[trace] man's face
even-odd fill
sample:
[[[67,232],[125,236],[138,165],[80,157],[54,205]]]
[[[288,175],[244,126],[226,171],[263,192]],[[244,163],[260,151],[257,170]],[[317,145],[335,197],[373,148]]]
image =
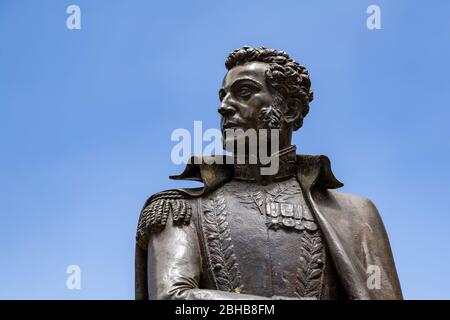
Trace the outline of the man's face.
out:
[[[246,64],[234,67],[227,73],[223,81],[219,94],[221,105],[218,111],[221,115],[221,130],[225,137],[225,129],[241,129],[244,131],[251,129],[257,130],[262,127],[259,120],[261,109],[271,106],[274,101],[273,96],[266,83],[265,73],[269,65],[261,62],[251,62]],[[236,135],[233,139],[240,139]]]

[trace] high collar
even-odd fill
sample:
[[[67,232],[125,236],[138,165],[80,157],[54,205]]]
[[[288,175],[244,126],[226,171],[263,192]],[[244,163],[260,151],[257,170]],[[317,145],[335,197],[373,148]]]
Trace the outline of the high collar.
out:
[[[270,164],[263,166],[259,164],[251,164],[247,163],[243,164],[234,163],[234,179],[238,180],[254,182],[260,183],[265,185],[270,183],[270,182],[283,180],[295,176],[296,172],[296,147],[292,145],[274,154],[270,158]],[[277,166],[278,168],[277,172],[272,175],[262,175],[262,169],[272,164]]]
[[[186,166],[185,170],[179,175],[169,177],[175,180],[189,180],[202,182],[205,186],[198,188],[183,188],[177,190],[183,193],[187,196],[196,197],[204,195],[214,191],[227,182],[231,181],[234,177],[235,172],[233,164],[227,164],[226,157],[223,158],[222,164],[212,161],[212,157],[205,157],[201,158],[195,157],[191,157],[190,161]],[[296,155],[296,160],[295,164],[296,176],[302,186],[305,190],[309,190],[315,187],[321,189],[335,189],[344,186],[333,174],[329,158],[323,155]]]

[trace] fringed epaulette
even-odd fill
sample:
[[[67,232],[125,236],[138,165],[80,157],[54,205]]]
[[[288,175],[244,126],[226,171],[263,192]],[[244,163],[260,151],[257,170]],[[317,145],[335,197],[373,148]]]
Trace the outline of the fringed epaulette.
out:
[[[136,239],[138,244],[141,248],[146,250],[148,243],[150,234],[158,232],[165,228],[169,214],[171,214],[174,225],[189,225],[192,213],[192,209],[185,196],[180,191],[174,190],[169,190],[158,193],[152,196],[147,200],[146,204],[141,212],[137,232]]]

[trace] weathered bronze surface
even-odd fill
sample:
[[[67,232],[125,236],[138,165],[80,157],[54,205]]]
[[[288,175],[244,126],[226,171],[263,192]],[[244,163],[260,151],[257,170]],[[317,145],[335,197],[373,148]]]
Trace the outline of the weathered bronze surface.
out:
[[[228,70],[219,93],[220,99],[221,129],[280,129],[279,152],[274,154],[279,162],[279,170],[273,175],[261,175],[260,164],[209,164],[205,161],[200,164],[192,159],[182,174],[171,178],[202,181],[204,188],[167,190],[151,196],[144,205],[138,224],[136,252],[136,299],[401,299],[402,295],[387,235],[378,212],[372,202],[365,198],[332,190],[343,186],[332,174],[329,158],[322,156],[297,155],[295,146],[291,145],[292,132],[301,127],[313,97],[308,71],[288,56],[285,52],[262,48],[243,47],[232,52],[227,59],[226,66]],[[378,276],[378,285],[370,285],[369,276]],[[232,139],[238,140],[239,136],[228,136],[223,140]]]

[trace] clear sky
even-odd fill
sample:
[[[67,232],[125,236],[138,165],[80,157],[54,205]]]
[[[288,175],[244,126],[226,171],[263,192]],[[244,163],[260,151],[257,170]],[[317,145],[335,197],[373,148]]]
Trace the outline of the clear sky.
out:
[[[170,153],[174,143],[169,139],[173,130],[179,128],[193,129],[193,120],[202,120],[205,128],[218,128],[218,90],[225,72],[223,63],[229,51],[246,44],[283,49],[310,70],[315,97],[303,127],[293,138],[300,153],[329,155],[337,178],[345,183],[344,191],[367,196],[378,206],[387,228],[405,297],[411,299],[450,299],[450,280],[448,276],[450,261],[450,123],[450,1],[365,1],[174,1],[0,0],[0,299],[131,299],[134,295],[134,235],[139,212],[148,195],[164,189],[190,185],[167,179],[183,169],[171,162]],[[81,7],[81,30],[67,30],[66,9],[71,3]],[[81,290],[66,289],[66,267],[77,264],[81,269]],[[367,7],[375,3],[381,7],[381,31],[366,28]]]

